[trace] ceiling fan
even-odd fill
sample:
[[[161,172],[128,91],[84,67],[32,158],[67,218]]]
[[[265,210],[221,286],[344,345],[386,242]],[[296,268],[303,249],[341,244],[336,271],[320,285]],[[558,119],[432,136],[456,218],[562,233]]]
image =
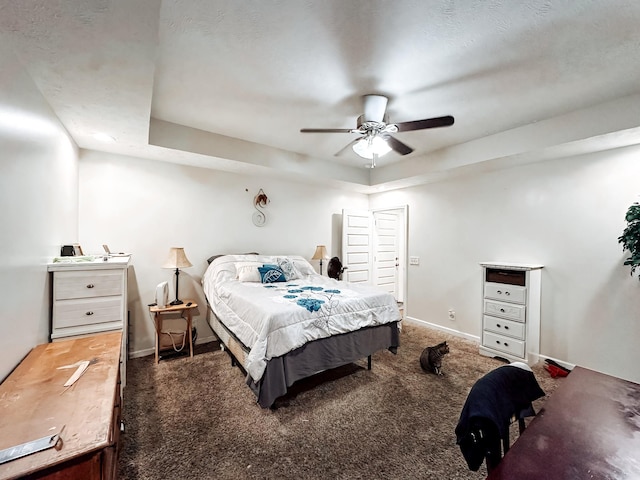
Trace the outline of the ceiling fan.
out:
[[[371,168],[375,168],[375,159],[393,150],[401,155],[406,155],[414,151],[411,147],[392,136],[393,133],[449,126],[453,124],[455,119],[451,116],[447,116],[397,123],[388,123],[388,117],[386,113],[388,98],[381,95],[364,95],[364,113],[357,118],[357,129],[301,128],[302,133],[357,133],[361,137],[354,140],[340,151],[335,154],[337,156],[350,147],[360,156],[372,160]]]

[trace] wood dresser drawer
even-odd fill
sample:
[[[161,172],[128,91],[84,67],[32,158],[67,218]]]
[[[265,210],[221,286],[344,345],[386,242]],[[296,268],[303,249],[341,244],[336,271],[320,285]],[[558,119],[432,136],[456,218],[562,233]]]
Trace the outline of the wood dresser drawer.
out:
[[[490,315],[509,319],[520,322],[525,322],[526,316],[526,309],[524,305],[514,304],[485,299],[484,304],[484,313]]]
[[[124,284],[122,272],[115,270],[105,270],[101,271],[78,271],[58,272],[54,277],[54,300],[60,300],[108,296],[119,296],[123,295]]]
[[[511,338],[485,330],[483,333],[483,346],[484,346],[513,355],[517,357],[525,357],[525,343],[524,341]]]
[[[484,297],[501,301],[523,304],[526,304],[526,287],[515,286],[511,285],[487,282],[484,287]]]
[[[525,339],[525,323],[518,322],[485,315],[483,321],[483,328],[485,330],[523,340]]]
[[[108,322],[123,322],[123,297],[100,297],[86,299],[62,301],[54,303],[54,328],[64,328],[81,324],[84,325],[90,325]]]

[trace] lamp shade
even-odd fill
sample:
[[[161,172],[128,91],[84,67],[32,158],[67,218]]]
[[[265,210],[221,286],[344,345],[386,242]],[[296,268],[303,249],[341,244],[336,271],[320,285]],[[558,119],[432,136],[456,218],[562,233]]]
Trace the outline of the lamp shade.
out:
[[[311,259],[313,260],[317,260],[328,259],[329,257],[326,247],[323,245],[318,245],[314,254],[312,258]]]
[[[191,267],[192,265],[185,255],[184,248],[180,247],[171,247],[168,257],[162,268],[184,268]]]

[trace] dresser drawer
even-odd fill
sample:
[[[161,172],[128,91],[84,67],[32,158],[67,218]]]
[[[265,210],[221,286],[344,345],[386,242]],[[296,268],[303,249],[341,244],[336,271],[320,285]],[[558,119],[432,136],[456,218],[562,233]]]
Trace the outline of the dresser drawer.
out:
[[[123,295],[124,285],[123,272],[116,270],[105,270],[101,271],[80,271],[56,272],[54,276],[54,300],[60,300]]]
[[[53,328],[61,328],[117,321],[123,321],[123,297],[100,297],[98,298],[60,301],[55,303],[53,309]]]
[[[518,340],[498,334],[487,331],[483,331],[483,346],[519,357],[524,358],[525,350],[525,342],[521,340]]]
[[[483,329],[485,330],[523,340],[525,339],[525,323],[515,322],[513,321],[485,315],[483,318]]]
[[[517,286],[498,283],[486,282],[484,288],[484,294],[485,298],[489,298],[507,302],[526,304],[526,287]]]
[[[520,322],[525,322],[526,308],[524,305],[513,304],[485,299],[484,302],[484,313],[489,315],[502,317]]]

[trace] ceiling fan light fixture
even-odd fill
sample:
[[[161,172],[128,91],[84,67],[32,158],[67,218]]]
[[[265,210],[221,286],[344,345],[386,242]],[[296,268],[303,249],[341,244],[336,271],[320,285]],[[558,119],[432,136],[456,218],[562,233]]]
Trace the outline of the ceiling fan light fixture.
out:
[[[352,146],[353,151],[362,158],[373,159],[374,153],[378,158],[391,151],[391,148],[386,140],[385,140],[379,136],[373,136],[367,137],[361,139]]]

